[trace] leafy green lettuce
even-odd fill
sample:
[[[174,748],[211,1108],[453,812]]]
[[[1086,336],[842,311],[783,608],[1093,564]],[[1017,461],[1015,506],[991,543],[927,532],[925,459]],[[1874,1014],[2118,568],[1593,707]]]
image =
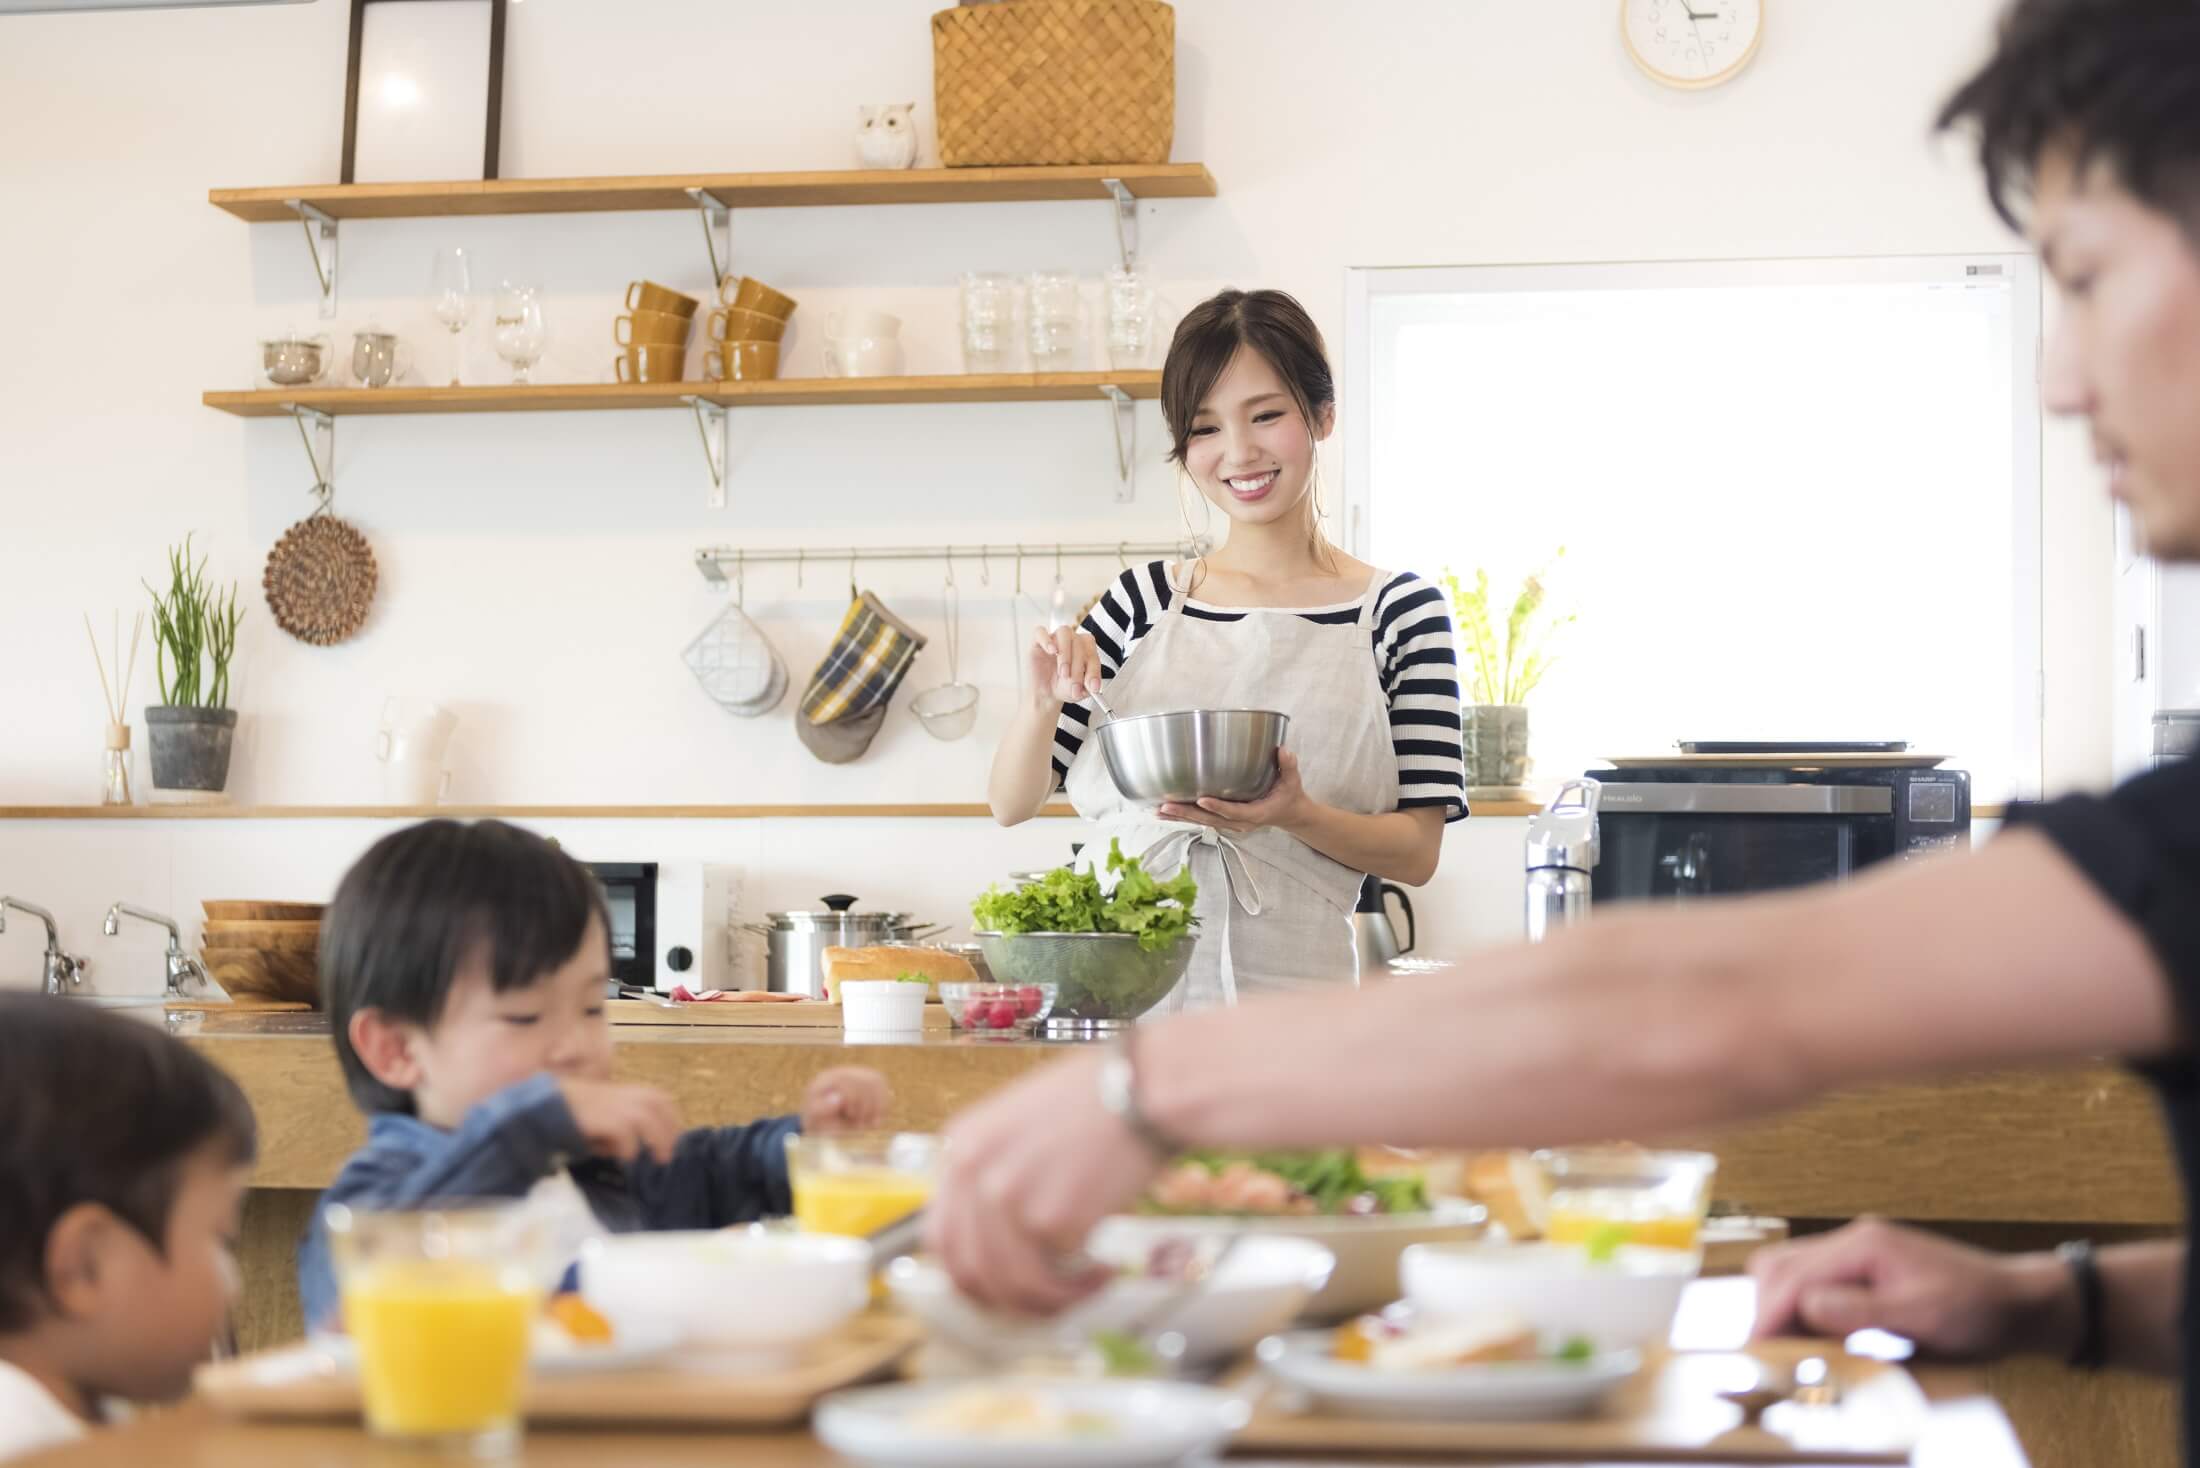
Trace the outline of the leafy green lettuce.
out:
[[[1245,1162],[1279,1176],[1314,1203],[1322,1214],[1369,1212],[1385,1215],[1427,1212],[1433,1207],[1423,1181],[1419,1176],[1369,1177],[1351,1150],[1329,1149],[1316,1151],[1241,1153],[1196,1151],[1184,1154],[1178,1161],[1194,1163],[1216,1175],[1235,1162]],[[1148,1206],[1142,1205],[1142,1211],[1161,1211]]]
[[[1112,841],[1106,867],[1116,880],[1112,894],[1104,894],[1098,876],[1066,867],[1050,870],[1040,879],[1009,889],[992,887],[972,904],[975,928],[1009,934],[1042,932],[1127,934],[1137,937],[1141,949],[1150,953],[1172,949],[1194,923],[1193,910],[1199,889],[1187,866],[1164,883],[1143,870],[1137,858],[1124,856],[1119,841]]]

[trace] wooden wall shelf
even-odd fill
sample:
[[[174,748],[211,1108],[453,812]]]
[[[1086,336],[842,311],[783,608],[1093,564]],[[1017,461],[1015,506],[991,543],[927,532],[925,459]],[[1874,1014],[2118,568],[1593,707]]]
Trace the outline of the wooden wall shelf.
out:
[[[464,182],[335,184],[209,190],[210,203],[248,222],[297,222],[299,203],[335,220],[595,212],[688,210],[698,207],[692,189],[732,208],[1099,200],[1113,199],[1112,179],[1134,198],[1213,197],[1216,181],[1202,163],[1046,167],[698,174]]]
[[[205,392],[204,405],[244,417],[286,417],[300,409],[332,416],[540,411],[582,411],[681,408],[696,400],[723,407],[1067,401],[1103,403],[1111,386],[1134,400],[1159,397],[1159,371],[975,374],[874,378],[797,378],[757,382],[688,381],[663,384],[522,384],[430,387],[261,389]]]

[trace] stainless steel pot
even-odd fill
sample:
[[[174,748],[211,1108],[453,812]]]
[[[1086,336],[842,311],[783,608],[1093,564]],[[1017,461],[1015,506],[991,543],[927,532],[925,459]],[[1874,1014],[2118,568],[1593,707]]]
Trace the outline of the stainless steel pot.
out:
[[[762,922],[742,925],[745,930],[763,935],[767,943],[767,989],[818,998],[823,995],[822,952],[828,946],[856,947],[907,942],[943,930],[944,924],[915,924],[908,913],[852,912],[856,897],[834,893],[820,899],[826,910],[767,913]]]

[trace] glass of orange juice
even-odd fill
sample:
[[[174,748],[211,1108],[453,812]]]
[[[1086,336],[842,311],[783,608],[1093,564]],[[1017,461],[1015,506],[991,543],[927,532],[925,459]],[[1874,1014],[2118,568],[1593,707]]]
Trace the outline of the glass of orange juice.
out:
[[[1545,1236],[1555,1243],[1623,1244],[1691,1251],[1698,1248],[1701,1225],[1708,1212],[1717,1159],[1709,1153],[1603,1146],[1544,1150],[1534,1154],[1547,1188]]]
[[[934,1190],[942,1152],[940,1138],[922,1133],[854,1133],[828,1136],[800,1136],[789,1138],[789,1172],[796,1224],[804,1231],[865,1237],[926,1205]]]
[[[490,1456],[510,1453],[517,1444],[531,1333],[547,1291],[543,1232],[512,1204],[485,1204],[410,1211],[367,1212],[334,1205],[326,1215],[347,1330],[356,1347],[367,1427],[378,1436]]]

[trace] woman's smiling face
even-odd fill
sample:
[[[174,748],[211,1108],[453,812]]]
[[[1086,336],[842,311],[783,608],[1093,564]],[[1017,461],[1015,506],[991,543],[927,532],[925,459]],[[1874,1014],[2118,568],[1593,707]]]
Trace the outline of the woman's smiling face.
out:
[[[1235,523],[1268,524],[1298,515],[1311,490],[1316,441],[1328,437],[1334,418],[1333,410],[1323,410],[1318,421],[1310,425],[1282,376],[1261,352],[1241,346],[1199,405],[1184,452],[1184,465],[1200,492]]]

